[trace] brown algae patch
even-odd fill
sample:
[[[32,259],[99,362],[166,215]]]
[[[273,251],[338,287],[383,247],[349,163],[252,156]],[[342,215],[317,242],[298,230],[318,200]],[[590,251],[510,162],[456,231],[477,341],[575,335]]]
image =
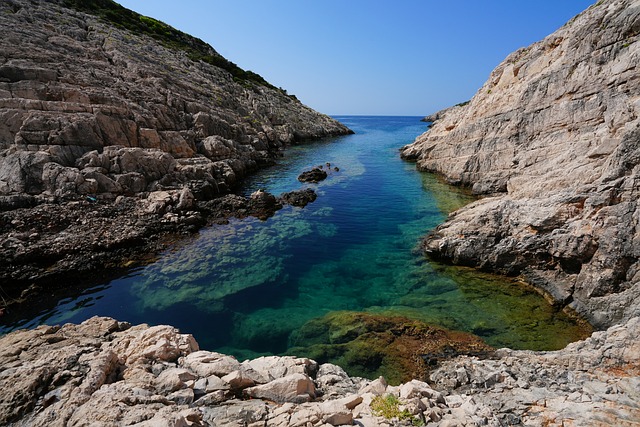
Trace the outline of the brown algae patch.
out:
[[[288,353],[312,358],[320,363],[330,362],[343,367],[350,375],[371,378],[382,376],[391,384],[399,384],[414,378],[426,379],[430,365],[439,360],[462,354],[487,355],[493,350],[479,338],[467,333],[436,327],[417,320],[399,316],[346,311],[328,313],[322,317],[311,320],[291,335],[293,346]]]

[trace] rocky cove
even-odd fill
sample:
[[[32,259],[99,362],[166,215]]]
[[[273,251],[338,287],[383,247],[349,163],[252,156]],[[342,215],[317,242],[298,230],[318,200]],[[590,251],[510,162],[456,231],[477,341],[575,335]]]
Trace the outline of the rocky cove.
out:
[[[150,263],[133,264],[121,275],[94,281],[87,277],[77,292],[58,292],[42,287],[48,297],[46,304],[34,302],[31,315],[12,308],[3,318],[7,325],[1,331],[47,323],[81,322],[93,316],[108,316],[132,323],[168,324],[193,334],[202,347],[242,359],[275,354],[295,354],[341,365],[348,373],[366,377],[384,376],[393,384],[411,377],[417,370],[391,362],[401,357],[385,357],[384,342],[398,341],[397,347],[419,350],[409,336],[398,339],[381,333],[395,322],[379,319],[402,317],[480,335],[490,346],[507,346],[518,349],[555,350],[590,333],[517,278],[503,278],[425,261],[417,246],[421,236],[442,221],[448,212],[474,198],[440,182],[432,175],[417,173],[414,166],[399,159],[398,149],[427,128],[417,117],[337,117],[357,133],[334,140],[319,141],[288,149],[277,165],[261,170],[246,179],[240,193],[256,198],[262,188],[275,194],[301,194],[300,187],[318,198],[303,208],[285,207],[269,217],[228,218],[172,243]],[[308,165],[317,165],[315,176],[324,170],[328,177],[317,183],[301,183]],[[422,334],[420,325],[398,321],[397,330],[415,330],[416,342]],[[240,212],[240,195],[218,199]],[[368,316],[350,315],[362,311]]]
[[[638,298],[636,274],[636,172],[638,87],[637,60],[640,4],[636,1],[601,1],[542,42],[515,53],[500,65],[470,103],[442,113],[431,129],[403,151],[403,156],[485,197],[456,212],[425,239],[423,247],[432,258],[510,275],[521,275],[550,294],[559,305],[578,311],[602,331],[553,353],[504,350],[454,358],[416,380],[397,386],[350,376],[335,365],[291,357],[252,358],[242,362],[220,353],[200,351],[194,339],[167,326],[133,326],[107,318],[92,318],[81,324],[13,332],[1,339],[3,391],[1,422],[19,425],[234,425],[403,425],[636,425],[638,421]],[[64,7],[65,2],[9,2],[3,3],[2,30],[16,45],[2,44],[3,118],[0,142],[4,148],[0,176],[3,194],[3,279],[24,289],[40,277],[67,277],[70,272],[123,266],[176,232],[186,232],[241,211],[247,214],[282,203],[261,192],[250,198],[220,197],[250,171],[273,160],[283,144],[312,137],[349,133],[348,129],[323,116],[319,116],[276,89],[238,78],[206,62],[190,62],[187,53],[140,41],[137,34],[118,29],[106,31],[102,20]],[[159,65],[173,57],[190,77],[182,81]],[[91,51],[76,56],[100,63],[88,66],[63,60],[68,49],[80,53],[88,45]],[[235,94],[219,104],[232,110],[210,112],[210,93]],[[135,97],[141,84],[151,84],[158,92],[155,103]],[[108,70],[93,93],[89,74]],[[84,78],[83,90],[70,91],[70,76]],[[294,107],[305,119],[272,115]],[[50,59],[56,49],[38,50],[45,40],[60,48],[58,59]],[[49,216],[44,229],[31,230],[33,220]],[[127,233],[112,230],[113,222],[126,223]],[[212,80],[224,87],[209,86],[205,94],[199,88]],[[106,115],[104,105],[125,108]],[[164,59],[147,63],[157,53]],[[23,35],[10,32],[28,27]],[[30,49],[15,47],[28,41]]]

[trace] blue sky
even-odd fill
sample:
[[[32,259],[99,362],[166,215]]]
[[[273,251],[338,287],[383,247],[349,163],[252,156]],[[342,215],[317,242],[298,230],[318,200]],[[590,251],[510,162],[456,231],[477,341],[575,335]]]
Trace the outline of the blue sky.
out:
[[[448,106],[470,99],[484,82],[491,71],[512,51],[542,39],[592,4],[596,0],[402,0],[398,1],[382,0],[183,0],[116,0],[125,7],[160,20],[209,43],[222,55],[239,66],[262,75],[267,81],[296,95],[302,102],[319,111],[333,115],[426,115]]]

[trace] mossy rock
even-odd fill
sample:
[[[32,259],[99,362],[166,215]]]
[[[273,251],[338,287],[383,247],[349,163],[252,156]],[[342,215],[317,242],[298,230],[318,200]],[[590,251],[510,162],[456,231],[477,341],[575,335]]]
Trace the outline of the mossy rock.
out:
[[[291,335],[290,341],[293,346],[286,352],[311,358],[321,363],[334,363],[343,367],[350,375],[368,378],[385,377],[390,384],[399,384],[415,378],[424,380],[433,364],[441,360],[462,354],[485,355],[493,350],[479,338],[465,332],[452,331],[429,325],[423,322],[399,316],[342,311],[329,313],[323,317],[311,320]]]

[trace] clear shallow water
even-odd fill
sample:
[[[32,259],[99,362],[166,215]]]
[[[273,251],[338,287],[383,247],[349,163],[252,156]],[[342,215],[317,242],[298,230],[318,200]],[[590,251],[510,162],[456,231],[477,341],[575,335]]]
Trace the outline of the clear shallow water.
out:
[[[531,349],[557,349],[583,336],[585,331],[565,315],[557,312],[540,296],[528,286],[463,269],[434,265],[426,261],[418,249],[420,237],[445,219],[446,213],[469,202],[471,197],[439,182],[434,176],[417,172],[414,165],[401,161],[398,150],[427,129],[418,117],[346,117],[337,117],[357,134],[289,148],[277,166],[264,170],[247,182],[241,192],[248,193],[260,188],[276,194],[309,186],[317,190],[318,200],[302,209],[287,207],[265,222],[251,218],[201,230],[199,235],[170,249],[152,264],[130,271],[128,275],[61,299],[55,307],[0,328],[0,332],[47,323],[79,322],[95,315],[110,316],[133,323],[171,324],[195,336],[202,348],[234,354],[240,358],[287,352],[288,348],[302,344],[293,341],[297,330],[310,320],[337,310],[343,310],[402,315],[447,327],[477,333],[491,345]],[[296,178],[301,171],[328,162],[340,168],[319,184],[302,185]]]

